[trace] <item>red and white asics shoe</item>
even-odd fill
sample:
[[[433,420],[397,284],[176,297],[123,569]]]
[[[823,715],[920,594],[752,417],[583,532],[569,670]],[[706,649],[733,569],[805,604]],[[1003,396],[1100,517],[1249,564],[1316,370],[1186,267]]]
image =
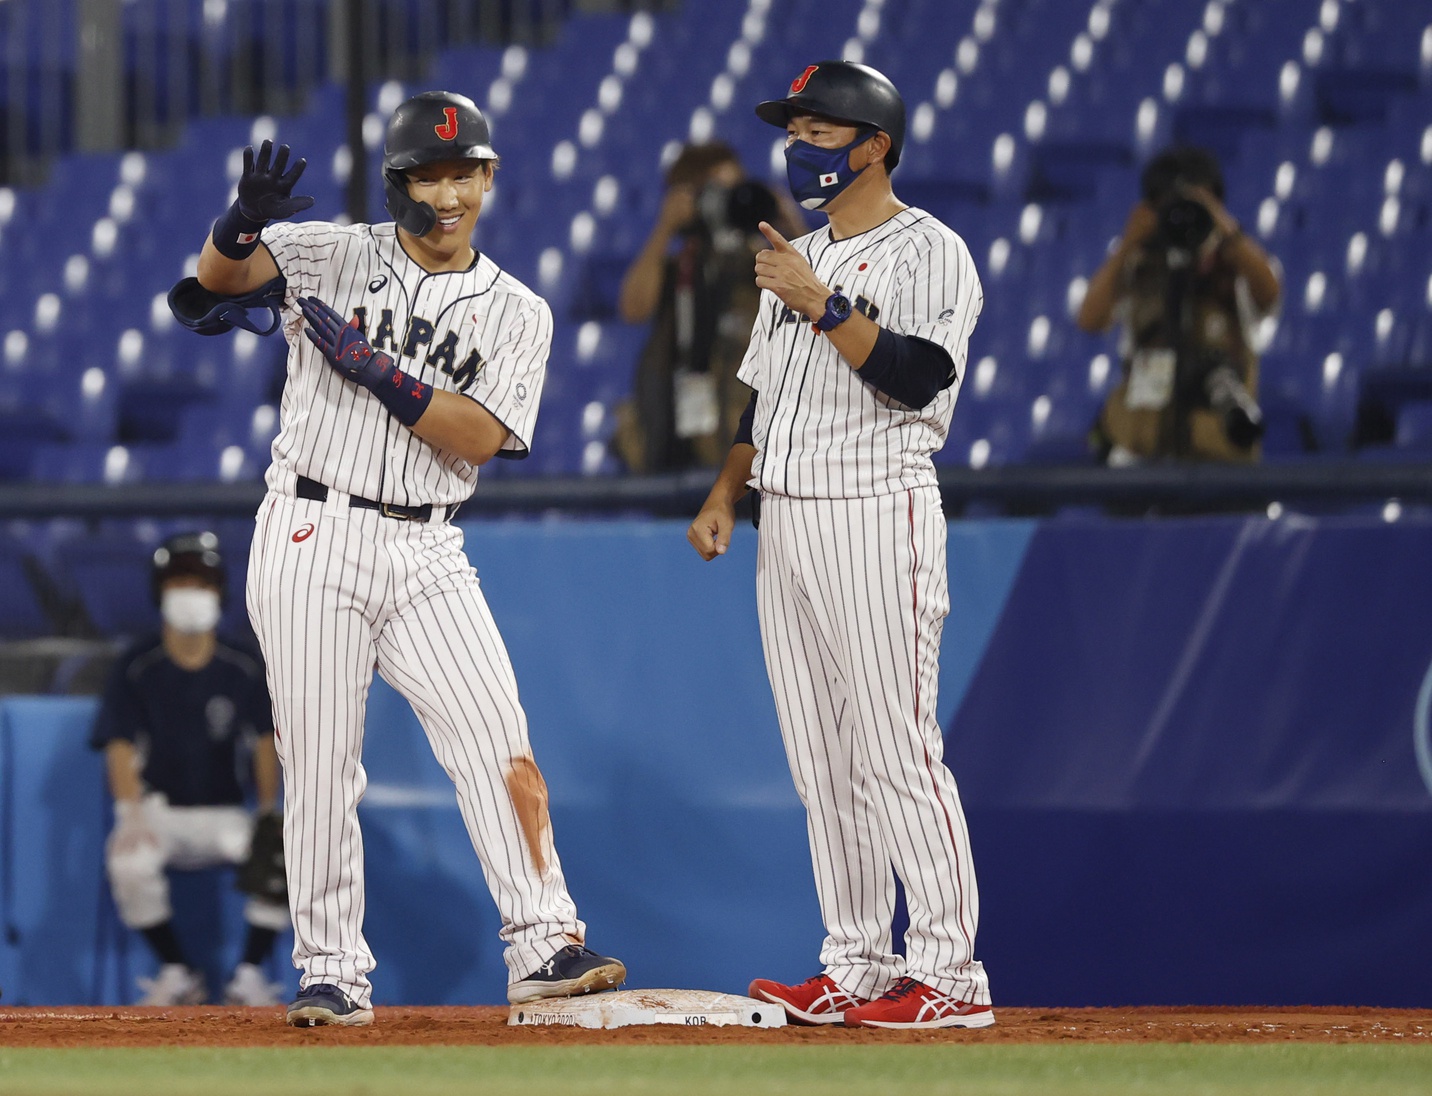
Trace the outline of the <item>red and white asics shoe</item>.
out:
[[[843,1018],[844,1025],[883,1028],[925,1029],[957,1027],[964,1028],[982,1028],[995,1025],[995,1017],[991,1007],[963,1002],[915,979],[905,977],[900,979],[882,997],[846,1011]]]
[[[848,994],[823,973],[794,986],[763,979],[754,980],[749,987],[749,996],[780,1005],[793,1021],[816,1025],[841,1023],[846,1012],[865,1003],[863,999]]]

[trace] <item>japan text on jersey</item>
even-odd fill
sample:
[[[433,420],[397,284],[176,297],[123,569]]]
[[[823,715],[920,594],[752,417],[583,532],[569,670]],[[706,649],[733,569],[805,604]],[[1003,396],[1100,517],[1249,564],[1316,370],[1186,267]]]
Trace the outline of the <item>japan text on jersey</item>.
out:
[[[402,250],[393,224],[342,226],[320,222],[269,225],[264,240],[286,280],[288,368],[268,481],[272,487],[300,475],[352,495],[398,505],[451,505],[471,496],[479,470],[456,455],[430,445],[395,420],[375,396],[343,380],[302,335],[295,300],[314,295],[357,324],[376,348],[392,355],[402,370],[439,389],[457,393],[480,403],[512,433],[498,456],[525,458],[531,442],[553,335],[552,313],[544,300],[480,253],[467,270],[435,273],[425,271]]]

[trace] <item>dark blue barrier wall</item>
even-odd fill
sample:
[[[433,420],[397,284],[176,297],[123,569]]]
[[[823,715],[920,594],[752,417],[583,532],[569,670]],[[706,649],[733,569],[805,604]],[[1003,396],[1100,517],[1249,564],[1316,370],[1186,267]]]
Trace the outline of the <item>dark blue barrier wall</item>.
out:
[[[971,818],[985,901],[981,936],[984,957],[1008,1000],[1069,1003],[1308,1002],[1425,1006],[1432,1000],[1432,871],[1432,780],[1426,712],[1432,633],[1432,523],[1370,519],[1192,520],[1165,523],[1051,522],[1040,526],[947,741]]]
[[[1418,774],[1417,701],[1431,659],[1432,525],[1413,522],[1222,519],[1159,522],[971,521],[950,527],[951,616],[945,639],[939,710],[971,821],[984,908],[979,945],[999,1003],[1209,1002],[1428,1004],[1432,964],[1422,943],[1432,923],[1432,772]],[[799,805],[789,783],[764,673],[753,601],[755,534],[741,529],[727,558],[703,565],[686,546],[682,522],[469,524],[469,549],[511,651],[551,795],[558,846],[593,944],[626,958],[634,985],[741,990],[752,976],[798,978],[813,972],[821,933]],[[500,1002],[504,981],[495,916],[447,784],[405,703],[379,682],[371,699],[366,759],[371,784],[362,808],[369,877],[368,933],[380,963],[374,977],[380,1003]],[[98,943],[99,760],[80,747],[89,714],[83,701],[7,700],[0,729],[0,782],[13,839],[4,849],[66,849],[67,867],[17,852],[10,905],[30,929],[0,951],[0,984],[33,1003],[124,998],[110,962],[113,942]],[[23,749],[27,774],[18,777],[14,741],[60,743]]]

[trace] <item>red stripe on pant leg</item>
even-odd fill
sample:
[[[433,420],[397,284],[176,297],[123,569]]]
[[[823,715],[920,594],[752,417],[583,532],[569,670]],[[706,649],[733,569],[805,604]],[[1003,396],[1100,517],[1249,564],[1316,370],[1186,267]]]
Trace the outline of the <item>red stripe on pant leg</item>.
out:
[[[915,514],[913,492],[907,492],[907,513],[912,563],[911,573],[912,609],[914,624],[914,678],[916,731],[920,734],[927,772],[931,780],[931,788],[944,816],[952,854],[958,869],[959,859],[959,845],[956,839],[949,810],[939,793],[933,760],[923,739],[920,722],[920,629],[918,579],[918,549],[915,528]],[[972,935],[967,929],[962,916],[958,918],[959,929],[965,941],[969,957],[973,959],[973,944]],[[955,884],[959,897],[957,909],[964,910],[964,895],[957,875]]]

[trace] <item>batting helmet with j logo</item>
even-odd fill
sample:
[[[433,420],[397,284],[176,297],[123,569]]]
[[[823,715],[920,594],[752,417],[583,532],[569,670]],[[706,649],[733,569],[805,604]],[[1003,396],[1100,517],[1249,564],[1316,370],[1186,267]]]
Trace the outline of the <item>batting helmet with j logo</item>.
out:
[[[437,214],[431,205],[413,200],[408,194],[406,172],[410,168],[434,162],[466,159],[495,160],[497,156],[491,146],[490,130],[486,118],[472,100],[462,95],[444,91],[429,91],[410,98],[397,108],[388,122],[385,137],[383,168],[387,209],[399,226],[415,236],[425,236],[436,224]]]

